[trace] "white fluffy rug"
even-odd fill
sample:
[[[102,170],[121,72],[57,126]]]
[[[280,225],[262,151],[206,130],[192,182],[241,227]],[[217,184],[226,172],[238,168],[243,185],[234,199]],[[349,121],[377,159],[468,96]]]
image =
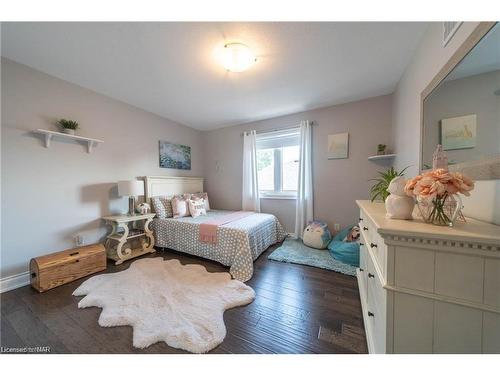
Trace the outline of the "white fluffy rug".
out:
[[[183,265],[177,260],[166,261],[159,257],[136,260],[128,269],[122,272],[98,275],[87,280],[72,294],[76,296],[87,295],[77,303],[79,308],[94,306],[103,308],[99,318],[99,325],[104,327],[126,325],[133,326],[133,347],[144,348],[159,341],[165,341],[168,345],[195,353],[204,353],[214,348],[222,342],[226,334],[223,314],[226,309],[247,304],[253,301],[255,294],[252,288],[237,280],[232,280],[229,273],[209,273],[202,265]]]

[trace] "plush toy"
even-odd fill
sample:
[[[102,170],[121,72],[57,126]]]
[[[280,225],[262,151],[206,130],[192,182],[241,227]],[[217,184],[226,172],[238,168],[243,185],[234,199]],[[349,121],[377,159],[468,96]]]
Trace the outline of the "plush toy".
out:
[[[151,209],[149,204],[145,203],[140,203],[136,208],[137,213],[141,214],[145,214],[150,212]]]
[[[355,267],[359,267],[359,241],[360,231],[358,226],[353,226],[344,229],[337,234],[332,240],[328,246],[329,251],[333,258],[344,263],[349,264]]]
[[[319,249],[325,249],[328,245],[331,240],[332,236],[330,232],[326,223],[318,221],[311,221],[305,229],[303,235],[303,243],[307,246]]]
[[[343,240],[345,242],[353,242],[357,241],[360,237],[360,230],[359,226],[356,225],[352,227],[346,236]]]
[[[386,216],[391,219],[398,219],[411,220],[414,206],[414,199],[406,194],[404,190],[405,185],[407,181],[401,176],[395,178],[391,181],[387,190],[390,194],[386,199],[385,203],[386,211]]]

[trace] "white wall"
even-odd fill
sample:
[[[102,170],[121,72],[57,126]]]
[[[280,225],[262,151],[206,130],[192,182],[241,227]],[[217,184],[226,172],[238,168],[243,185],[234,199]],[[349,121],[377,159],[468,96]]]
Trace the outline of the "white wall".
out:
[[[127,212],[128,200],[117,196],[116,181],[147,175],[176,175],[203,176],[201,132],[168,120],[6,59],[2,59],[2,118],[1,131],[2,200],[1,278],[26,271],[30,257],[74,247],[73,236],[82,233],[87,244],[101,240],[106,231],[99,217],[116,212]],[[104,143],[97,146],[91,154],[87,153],[84,145],[67,142],[53,141],[50,148],[45,148],[41,137],[32,135],[30,131],[37,128],[56,129],[52,124],[57,118],[76,119],[81,125],[80,135],[103,139]],[[159,168],[158,145],[159,139],[192,146],[192,171],[185,171]]]
[[[394,93],[393,112],[393,139],[396,153],[395,166],[399,168],[410,166],[407,175],[412,176],[418,174],[420,147],[420,136],[421,116],[420,99],[421,93],[439,71],[443,67],[453,54],[477,26],[478,22],[467,22],[463,23],[451,41],[446,47],[442,46],[441,32],[442,24],[438,22],[430,25],[409,65],[406,69]],[[464,213],[472,217],[500,224],[500,215],[493,212],[500,212],[500,197],[498,180],[477,182],[476,188],[471,197],[464,200],[465,208]]]

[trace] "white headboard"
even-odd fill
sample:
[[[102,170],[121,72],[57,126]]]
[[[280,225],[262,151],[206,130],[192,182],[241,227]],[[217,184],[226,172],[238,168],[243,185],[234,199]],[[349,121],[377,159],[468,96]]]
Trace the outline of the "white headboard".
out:
[[[203,192],[203,177],[181,177],[159,176],[145,176],[143,178],[145,182],[145,202],[150,202],[150,198],[157,196],[170,196],[178,194]]]

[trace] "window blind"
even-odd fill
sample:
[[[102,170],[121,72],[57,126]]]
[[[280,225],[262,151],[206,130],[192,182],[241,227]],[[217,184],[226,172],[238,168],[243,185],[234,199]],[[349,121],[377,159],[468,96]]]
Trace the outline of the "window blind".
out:
[[[265,149],[295,146],[299,145],[300,129],[296,128],[297,129],[289,129],[276,131],[265,133],[257,134],[256,145],[258,149]]]

